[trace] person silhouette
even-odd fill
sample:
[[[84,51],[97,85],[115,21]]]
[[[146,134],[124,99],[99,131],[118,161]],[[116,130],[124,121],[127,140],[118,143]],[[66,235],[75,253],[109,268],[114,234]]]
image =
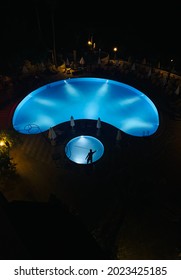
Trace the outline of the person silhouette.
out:
[[[93,149],[90,149],[88,154],[87,155],[85,159],[87,159],[87,164],[92,163],[93,159],[93,155],[96,151],[97,150],[93,151],[91,150]]]

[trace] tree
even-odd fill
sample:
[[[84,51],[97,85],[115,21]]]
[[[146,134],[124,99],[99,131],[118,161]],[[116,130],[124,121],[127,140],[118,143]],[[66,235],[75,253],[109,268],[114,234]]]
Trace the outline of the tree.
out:
[[[10,157],[10,149],[12,148],[13,144],[15,144],[17,139],[11,135],[12,134],[4,131],[1,131],[0,136],[0,175],[1,179],[4,177],[8,177],[14,175],[16,172],[16,165],[13,161],[13,159],[14,158]]]

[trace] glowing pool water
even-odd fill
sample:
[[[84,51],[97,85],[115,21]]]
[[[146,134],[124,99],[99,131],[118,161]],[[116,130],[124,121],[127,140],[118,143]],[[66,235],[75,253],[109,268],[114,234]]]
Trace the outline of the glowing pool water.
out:
[[[104,152],[104,147],[103,145],[97,138],[90,136],[81,135],[81,136],[76,137],[71,140],[66,144],[65,149],[66,156],[72,161],[79,164],[87,164],[86,156],[91,148],[93,151],[97,151],[93,154],[93,161],[91,162],[94,162],[101,158]]]
[[[60,123],[69,121],[71,116],[73,116],[74,120],[83,119],[97,120],[99,116],[102,121],[110,124],[126,133],[135,136],[146,136],[154,134],[157,130],[159,125],[159,118],[157,109],[151,100],[144,94],[138,90],[126,84],[108,79],[98,78],[70,78],[72,79],[62,80],[48,84],[37,89],[26,96],[18,105],[14,113],[12,122],[14,129],[23,134],[36,134],[48,130],[50,127],[54,127]]]

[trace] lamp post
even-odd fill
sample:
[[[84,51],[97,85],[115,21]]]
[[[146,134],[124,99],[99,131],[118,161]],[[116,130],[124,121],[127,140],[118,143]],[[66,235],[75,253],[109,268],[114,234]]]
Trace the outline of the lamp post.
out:
[[[94,45],[93,44],[93,36],[92,34],[89,41],[88,39],[88,45],[89,45],[91,50],[93,50]]]
[[[113,48],[114,54],[114,60],[118,59],[117,58],[117,49],[118,51],[117,47],[115,47]]]
[[[173,61],[175,60],[171,59],[170,62],[170,64],[167,78],[167,84],[169,80],[170,79],[170,75],[173,69]]]
[[[93,35],[91,35],[90,38],[90,40],[88,40],[88,45],[90,48],[89,57],[88,61],[89,59],[89,61],[90,67],[89,65],[90,69],[89,68],[90,72],[92,70],[92,66],[93,54],[94,45],[95,45],[93,42]]]

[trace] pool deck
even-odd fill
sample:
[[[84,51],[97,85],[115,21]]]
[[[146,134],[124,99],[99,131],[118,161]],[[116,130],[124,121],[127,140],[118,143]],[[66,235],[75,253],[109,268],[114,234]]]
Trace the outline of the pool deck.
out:
[[[135,137],[124,134],[120,141],[116,141],[117,129],[107,124],[103,123],[98,136],[95,121],[78,121],[73,132],[69,123],[59,125],[55,128],[61,132],[57,144],[53,147],[46,136],[46,132],[42,135],[21,135],[22,143],[14,148],[10,153],[17,164],[18,177],[14,180],[7,181],[5,185],[1,185],[0,191],[10,204],[16,202],[39,203],[49,203],[52,196],[64,206],[72,216],[77,218],[99,245],[110,259],[178,259],[178,253],[177,249],[181,244],[181,212],[180,199],[181,191],[180,187],[181,131],[181,121],[171,118],[163,107],[162,98],[155,98],[159,109],[161,120],[160,127],[155,135],[148,137]],[[65,155],[64,148],[67,142],[72,138],[82,134],[82,133],[96,137],[104,144],[105,150],[103,157],[91,167],[78,165],[69,161]],[[46,231],[39,233],[42,238]],[[78,255],[74,255],[74,259],[79,259]],[[14,236],[19,236],[15,229]],[[71,259],[71,254],[65,258]],[[53,243],[53,234],[50,239]],[[98,254],[97,258],[104,257]],[[23,222],[18,225],[23,227]],[[50,259],[54,257],[50,253]]]

